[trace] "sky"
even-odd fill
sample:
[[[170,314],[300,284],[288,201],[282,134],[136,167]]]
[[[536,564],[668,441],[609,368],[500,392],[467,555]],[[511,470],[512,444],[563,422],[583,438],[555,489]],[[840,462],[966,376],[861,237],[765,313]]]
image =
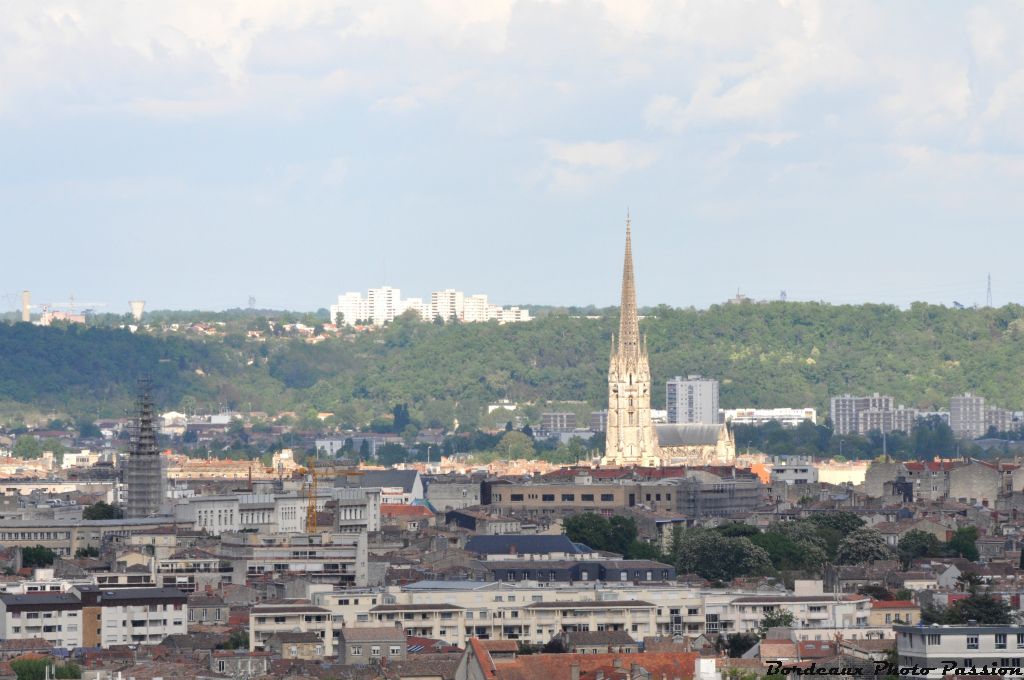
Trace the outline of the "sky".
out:
[[[741,292],[751,298],[856,302],[985,304],[988,275],[996,306],[1024,298],[1024,267],[1019,266],[1024,183],[1024,4],[1007,2],[841,2],[402,0],[351,2],[17,0],[0,5],[0,310],[17,308],[19,291],[30,288],[35,301],[105,302],[105,311],[125,312],[130,299],[145,299],[149,309],[244,307],[311,309],[328,306],[340,292],[389,284],[414,297],[452,286],[506,304],[617,304],[625,215],[631,212],[639,304],[707,307]]]

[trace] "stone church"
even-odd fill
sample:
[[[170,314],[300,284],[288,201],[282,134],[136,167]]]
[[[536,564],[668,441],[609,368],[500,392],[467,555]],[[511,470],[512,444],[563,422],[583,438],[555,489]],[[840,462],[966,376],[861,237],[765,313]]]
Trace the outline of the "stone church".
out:
[[[727,425],[679,424],[653,426],[650,407],[651,378],[646,339],[640,336],[631,245],[631,225],[627,218],[625,250],[622,279],[619,334],[617,340],[613,335],[608,377],[608,408],[605,455],[600,463],[605,466],[628,466],[657,467],[667,465],[731,465],[735,459],[735,443]]]

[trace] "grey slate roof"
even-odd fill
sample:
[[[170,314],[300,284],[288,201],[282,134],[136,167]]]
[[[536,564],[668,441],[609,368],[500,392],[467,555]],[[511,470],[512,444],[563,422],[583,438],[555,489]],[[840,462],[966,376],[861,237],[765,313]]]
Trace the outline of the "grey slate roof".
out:
[[[465,548],[467,552],[484,555],[511,554],[539,554],[556,553],[579,554],[590,552],[589,548],[573,542],[565,535],[477,535],[469,538],[466,543]]]
[[[363,488],[380,487],[401,487],[405,493],[410,493],[419,473],[415,470],[367,470],[362,475],[353,478],[347,485]]]
[[[616,631],[574,631],[565,633],[566,642],[570,645],[575,646],[608,645],[634,645],[638,643],[631,637],[628,632],[621,630]]]
[[[656,433],[660,447],[691,446],[717,445],[720,434],[727,425],[719,424],[705,424],[688,423],[684,424],[656,424]]]

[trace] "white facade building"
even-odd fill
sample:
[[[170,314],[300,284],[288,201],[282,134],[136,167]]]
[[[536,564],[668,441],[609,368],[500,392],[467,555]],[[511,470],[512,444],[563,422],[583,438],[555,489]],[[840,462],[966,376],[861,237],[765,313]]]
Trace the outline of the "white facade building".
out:
[[[806,421],[815,424],[817,420],[816,408],[783,408],[763,409],[753,408],[719,409],[721,422],[746,425],[762,425],[772,422],[778,422],[786,427],[796,427]]]

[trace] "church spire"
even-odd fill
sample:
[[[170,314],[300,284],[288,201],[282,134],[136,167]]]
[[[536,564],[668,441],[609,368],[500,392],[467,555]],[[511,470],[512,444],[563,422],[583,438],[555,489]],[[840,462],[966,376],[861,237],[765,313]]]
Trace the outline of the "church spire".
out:
[[[622,357],[635,361],[639,356],[639,328],[636,304],[636,296],[631,244],[631,226],[629,214],[627,213],[625,250],[623,267],[620,312],[619,353]]]

